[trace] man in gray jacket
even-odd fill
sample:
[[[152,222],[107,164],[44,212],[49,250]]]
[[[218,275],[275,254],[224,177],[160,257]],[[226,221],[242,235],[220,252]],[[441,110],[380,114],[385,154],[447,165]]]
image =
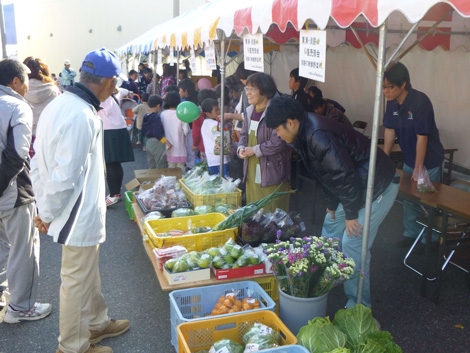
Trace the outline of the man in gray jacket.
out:
[[[59,346],[56,353],[112,353],[111,347],[94,345],[105,338],[120,335],[130,328],[129,320],[112,320],[108,315],[108,308],[101,290],[101,279],[99,269],[99,256],[100,244],[106,240],[105,223],[106,214],[102,123],[97,113],[100,109],[100,102],[104,102],[116,90],[117,80],[121,73],[120,63],[115,54],[104,48],[88,53],[81,67],[80,80],[75,85],[67,87],[66,92],[58,97],[47,106],[42,113],[37,128],[37,138],[35,142],[35,155],[32,161],[32,183],[37,196],[38,216],[35,221],[40,231],[53,237],[54,242],[62,245],[61,287],[60,291]]]
[[[4,298],[5,284],[7,278],[11,296],[10,303],[5,313],[4,322],[9,323],[17,323],[21,321],[43,319],[53,310],[51,304],[41,304],[36,302],[39,273],[39,235],[33,221],[36,214],[33,191],[29,174],[29,150],[31,141],[33,120],[32,109],[24,98],[28,88],[28,68],[16,60],[5,59],[0,62],[0,298]]]

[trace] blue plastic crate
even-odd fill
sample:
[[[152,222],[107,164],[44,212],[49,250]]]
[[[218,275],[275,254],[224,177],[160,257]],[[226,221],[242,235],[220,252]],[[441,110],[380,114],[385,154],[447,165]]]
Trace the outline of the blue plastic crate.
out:
[[[240,313],[235,313],[205,317],[211,313],[215,305],[218,301],[219,297],[233,291],[238,292],[237,299],[241,300],[250,296],[256,299],[260,302],[260,309],[256,309],[242,312],[250,312],[262,310],[275,310],[275,303],[259,284],[253,281],[242,281],[202,287],[185,289],[172,291],[169,295],[171,311],[171,342],[178,353],[178,347],[177,326],[182,323],[228,316],[235,315]]]
[[[298,345],[286,345],[288,346],[283,346],[275,348],[268,349],[262,350],[263,353],[267,353],[271,352],[276,353],[309,353],[309,352],[305,347]]]

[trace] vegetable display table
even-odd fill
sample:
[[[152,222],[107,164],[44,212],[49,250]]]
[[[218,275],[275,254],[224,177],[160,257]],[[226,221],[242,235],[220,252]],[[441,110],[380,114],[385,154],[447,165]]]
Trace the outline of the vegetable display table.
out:
[[[170,285],[164,276],[163,271],[158,268],[157,260],[153,252],[153,250],[148,241],[143,241],[144,248],[148,256],[151,261],[161,287],[162,291],[171,291],[181,289],[227,283],[249,280],[257,281],[270,296],[273,300],[278,301],[278,293],[274,278],[272,274],[266,274],[254,276],[221,280],[217,280],[213,272],[209,280],[205,280],[175,285]],[[134,212],[134,219],[138,226],[142,237],[145,233],[144,225],[141,219],[144,215],[138,204],[134,203],[132,205]]]

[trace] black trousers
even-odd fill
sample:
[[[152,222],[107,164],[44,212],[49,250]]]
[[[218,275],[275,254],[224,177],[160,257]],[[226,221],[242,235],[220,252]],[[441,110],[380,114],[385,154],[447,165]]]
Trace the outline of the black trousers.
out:
[[[112,196],[119,194],[121,194],[121,189],[123,178],[123,169],[121,163],[117,162],[113,162],[111,163],[106,163],[107,175],[107,182],[111,197]]]

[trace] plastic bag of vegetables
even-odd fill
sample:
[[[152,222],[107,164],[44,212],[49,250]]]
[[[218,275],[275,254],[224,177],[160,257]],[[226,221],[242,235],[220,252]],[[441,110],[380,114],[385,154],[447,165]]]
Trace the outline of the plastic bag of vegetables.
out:
[[[224,220],[218,224],[212,229],[215,231],[228,229],[241,226],[241,224],[255,214],[259,210],[266,205],[270,203],[280,196],[287,194],[293,193],[295,191],[278,192],[280,185],[272,194],[271,194],[262,199],[255,202],[250,203],[243,207],[236,210],[229,216]]]
[[[214,211],[214,207],[209,205],[199,205],[201,206],[196,206],[194,209],[194,213],[197,215],[202,215],[215,212]]]
[[[142,218],[142,221],[146,221],[157,220],[165,218],[165,217],[161,212],[157,211],[153,211],[149,213]]]
[[[244,349],[242,345],[229,339],[223,339],[216,342],[215,342],[209,351],[209,353],[219,353],[217,352],[224,353],[243,353]]]
[[[217,204],[216,203],[214,212],[221,213],[227,216],[230,215],[231,211],[232,210],[236,208],[235,206],[227,204],[223,204],[223,203],[221,204]]]
[[[260,323],[256,323],[248,329],[243,338],[243,342],[245,343],[245,353],[260,351],[261,350],[276,347],[280,345],[281,338],[278,332],[274,330],[270,327]]]
[[[174,210],[171,215],[172,218],[181,217],[185,217],[194,215],[194,211],[192,209],[188,208],[179,208],[175,210]]]

